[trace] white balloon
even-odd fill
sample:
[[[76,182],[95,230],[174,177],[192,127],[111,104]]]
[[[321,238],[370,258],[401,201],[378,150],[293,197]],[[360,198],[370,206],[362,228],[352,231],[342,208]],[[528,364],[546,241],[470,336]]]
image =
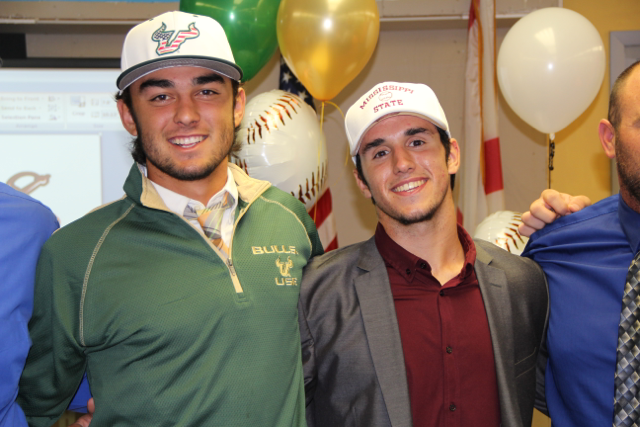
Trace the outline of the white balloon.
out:
[[[522,223],[521,214],[510,211],[498,211],[486,217],[477,227],[475,233],[474,238],[485,240],[490,242],[516,255],[520,255],[524,249],[529,238],[520,234],[518,230],[518,225]]]
[[[605,54],[602,40],[596,28],[583,16],[571,10],[553,7],[538,10],[529,14],[518,21],[508,32],[501,46],[497,62],[497,75],[500,88],[506,100],[513,110],[528,124],[543,133],[554,133],[564,128],[577,118],[590,104],[598,93],[603,80],[605,68]]]
[[[273,90],[256,96],[248,102],[245,108],[245,114],[235,138],[241,143],[241,150],[233,161],[245,170],[249,176],[271,182],[275,186],[299,199],[309,211],[324,189],[327,175],[327,155],[326,142],[315,111],[299,97],[285,91]]]

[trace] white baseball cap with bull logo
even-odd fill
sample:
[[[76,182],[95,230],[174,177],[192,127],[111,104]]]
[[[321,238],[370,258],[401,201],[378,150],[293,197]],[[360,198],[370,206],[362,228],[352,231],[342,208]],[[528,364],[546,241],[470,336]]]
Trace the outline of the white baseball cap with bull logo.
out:
[[[385,82],[377,85],[368,91],[349,108],[345,117],[345,128],[350,147],[350,153],[354,163],[361,143],[361,139],[370,128],[383,119],[396,115],[412,115],[424,118],[445,131],[451,136],[445,114],[435,94],[431,88],[424,84]]]
[[[121,91],[140,78],[159,69],[180,66],[193,66],[207,68],[236,81],[242,79],[242,70],[235,62],[227,37],[221,25],[210,17],[177,11],[167,12],[133,27],[127,35],[124,42],[121,60],[122,72],[117,80],[117,86]]]

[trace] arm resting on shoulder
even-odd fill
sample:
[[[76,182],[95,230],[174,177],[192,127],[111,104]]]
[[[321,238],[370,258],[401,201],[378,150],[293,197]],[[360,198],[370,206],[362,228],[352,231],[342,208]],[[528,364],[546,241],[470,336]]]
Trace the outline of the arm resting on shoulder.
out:
[[[554,221],[558,218],[578,211],[586,207],[591,205],[591,201],[588,197],[580,195],[575,197],[565,193],[560,193],[554,190],[548,189],[542,192],[540,198],[534,201],[530,206],[529,211],[523,213],[522,218],[523,223],[519,227],[520,234],[526,236],[530,236],[535,232],[543,228]]]

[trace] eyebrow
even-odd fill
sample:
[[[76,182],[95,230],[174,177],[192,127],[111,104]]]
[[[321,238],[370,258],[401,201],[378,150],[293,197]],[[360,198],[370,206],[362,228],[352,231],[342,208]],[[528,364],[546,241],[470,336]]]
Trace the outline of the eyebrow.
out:
[[[174,87],[174,85],[172,81],[165,79],[150,79],[143,82],[140,86],[139,91],[141,92],[150,87],[166,88],[170,88]]]
[[[366,152],[379,146],[385,142],[385,139],[381,138],[378,138],[368,143],[363,147],[362,151],[362,155],[366,154]]]
[[[223,77],[218,74],[214,73],[213,73],[205,75],[201,76],[200,76],[193,79],[193,84],[196,85],[202,85],[210,83],[224,83],[224,81]]]
[[[368,151],[375,148],[379,146],[385,142],[385,138],[378,138],[364,145],[362,152],[363,155]],[[421,133],[432,133],[428,128],[417,127],[419,128],[409,128],[404,132],[405,136],[412,136]]]
[[[146,88],[153,87],[161,88],[165,89],[174,87],[174,83],[170,80],[166,79],[150,79],[140,84],[140,92],[144,91]],[[200,85],[204,85],[210,83],[224,83],[223,77],[215,73],[204,75],[194,78],[192,82],[194,86]]]
[[[429,129],[425,128],[410,128],[405,131],[405,136],[412,136],[421,133],[432,133]]]

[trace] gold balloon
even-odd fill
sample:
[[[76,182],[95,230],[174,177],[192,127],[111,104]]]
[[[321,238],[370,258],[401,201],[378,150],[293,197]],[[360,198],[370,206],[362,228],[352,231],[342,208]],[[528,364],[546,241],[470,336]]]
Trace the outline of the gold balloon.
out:
[[[281,52],[287,63],[297,77],[316,99],[326,101],[334,97],[360,73],[370,58],[375,48],[379,33],[379,15],[376,0],[281,0],[277,21],[277,36]]]

